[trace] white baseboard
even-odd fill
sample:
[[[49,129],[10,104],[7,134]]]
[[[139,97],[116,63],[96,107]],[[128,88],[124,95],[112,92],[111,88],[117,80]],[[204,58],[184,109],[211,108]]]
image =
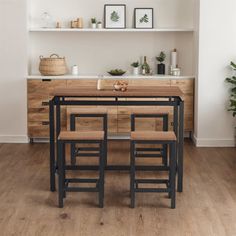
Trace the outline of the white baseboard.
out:
[[[16,136],[12,135],[0,135],[0,143],[29,143],[29,139],[27,135],[14,135]]]
[[[194,134],[193,137],[192,136],[194,142],[197,147],[235,147],[235,140],[233,139],[206,139],[196,138],[196,137]]]

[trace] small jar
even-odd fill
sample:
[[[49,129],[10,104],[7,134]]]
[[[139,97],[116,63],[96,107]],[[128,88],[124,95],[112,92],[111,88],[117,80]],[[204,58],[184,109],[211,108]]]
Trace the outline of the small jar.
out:
[[[78,66],[77,65],[73,65],[71,69],[71,74],[76,76],[77,74],[78,76],[79,71],[78,70]]]
[[[106,88],[104,86],[103,79],[98,79],[97,84],[97,90],[103,90]]]
[[[102,23],[100,22],[97,23],[97,28],[100,29],[102,29]]]
[[[51,16],[48,12],[44,12],[41,17],[42,27],[43,28],[52,28],[53,26],[53,20]]]

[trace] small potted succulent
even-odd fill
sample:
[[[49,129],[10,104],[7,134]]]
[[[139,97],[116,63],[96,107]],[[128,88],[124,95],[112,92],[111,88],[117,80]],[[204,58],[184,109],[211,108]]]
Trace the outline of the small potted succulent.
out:
[[[93,29],[96,29],[96,25],[97,21],[96,18],[91,18],[91,25]]]
[[[228,110],[232,112],[233,117],[235,117],[236,119],[236,78],[235,74],[236,70],[236,64],[233,62],[232,61],[230,65],[234,73],[230,78],[226,78],[226,82],[232,85],[231,93],[230,97],[230,101],[229,108]],[[234,126],[235,132],[235,147],[236,145],[236,122],[235,124],[235,128]]]
[[[100,21],[97,22],[97,27],[98,29],[102,29],[102,22]]]
[[[131,65],[133,68],[133,75],[137,75],[135,76],[139,75],[139,68],[140,64],[137,60],[137,62],[133,62]]]
[[[159,63],[157,66],[157,74],[164,75],[165,73],[165,64],[162,62],[164,62],[166,58],[166,54],[162,51],[158,57],[156,57],[156,59]]]

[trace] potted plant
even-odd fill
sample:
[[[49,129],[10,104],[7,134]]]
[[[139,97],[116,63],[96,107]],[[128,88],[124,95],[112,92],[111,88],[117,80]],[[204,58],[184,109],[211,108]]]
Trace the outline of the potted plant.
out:
[[[140,64],[137,60],[137,62],[133,62],[131,65],[133,68],[133,75],[137,75],[135,76],[139,75],[139,68]]]
[[[100,21],[98,21],[97,26],[98,29],[101,29],[102,27],[102,22]]]
[[[166,54],[162,51],[161,51],[159,56],[155,58],[157,59],[156,60],[160,63],[157,65],[157,74],[159,74],[164,75],[165,73],[165,64],[162,62],[164,62],[166,58]]]
[[[93,29],[96,29],[96,22],[97,24],[96,18],[91,18],[91,25]]]
[[[232,70],[233,68],[234,74],[232,77],[228,78],[226,78],[226,82],[227,82],[232,85],[231,93],[230,97],[230,101],[229,108],[228,110],[232,112],[233,117],[236,117],[236,78],[235,74],[236,70],[236,64],[233,62],[231,62],[231,65],[230,63]],[[236,144],[236,125],[235,127],[235,146]]]

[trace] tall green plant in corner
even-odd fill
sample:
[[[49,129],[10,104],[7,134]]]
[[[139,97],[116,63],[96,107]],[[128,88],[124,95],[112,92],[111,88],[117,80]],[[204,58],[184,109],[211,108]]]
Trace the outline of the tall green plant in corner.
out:
[[[233,116],[236,117],[236,76],[233,76],[229,78],[226,78],[226,82],[227,82],[232,85],[231,93],[230,98],[230,103],[229,108],[228,110],[232,112]],[[230,65],[233,70],[236,71],[236,64],[233,62],[231,62]]]

